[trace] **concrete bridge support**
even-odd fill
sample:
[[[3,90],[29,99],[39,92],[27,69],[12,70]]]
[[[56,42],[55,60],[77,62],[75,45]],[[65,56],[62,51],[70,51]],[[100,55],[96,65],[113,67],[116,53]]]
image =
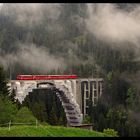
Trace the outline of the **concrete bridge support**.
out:
[[[77,94],[79,98],[77,98],[77,101],[80,105],[80,110],[81,108],[83,115],[84,113],[84,117],[87,113],[88,115],[89,106],[89,102],[92,101],[93,106],[97,106],[96,105],[98,101],[98,100],[102,94],[103,83],[103,79],[101,78],[93,78],[91,79],[79,79],[77,86]],[[81,94],[78,94],[79,93]]]

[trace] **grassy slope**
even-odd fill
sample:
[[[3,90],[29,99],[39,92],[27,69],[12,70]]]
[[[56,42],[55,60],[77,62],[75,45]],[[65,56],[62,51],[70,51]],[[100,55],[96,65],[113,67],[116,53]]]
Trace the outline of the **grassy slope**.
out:
[[[34,126],[12,126],[10,131],[9,132],[8,127],[0,127],[0,138],[1,136],[6,137],[13,137],[11,136],[20,137],[31,137],[29,136],[38,137],[43,137],[41,136],[48,137],[46,136],[53,137],[75,137],[73,136],[78,137],[104,137],[108,135],[99,132],[86,130],[77,128],[68,128],[57,126],[38,126],[37,128]]]

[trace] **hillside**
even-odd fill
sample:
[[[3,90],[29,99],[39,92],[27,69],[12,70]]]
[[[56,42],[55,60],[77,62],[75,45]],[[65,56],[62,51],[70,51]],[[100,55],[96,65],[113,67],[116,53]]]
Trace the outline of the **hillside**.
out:
[[[9,132],[8,127],[0,127],[0,137],[75,137],[73,136],[78,137],[107,137],[110,136],[103,133],[94,131],[92,131],[76,128],[68,128],[57,126],[38,126],[37,128],[34,126],[12,126],[10,131]]]

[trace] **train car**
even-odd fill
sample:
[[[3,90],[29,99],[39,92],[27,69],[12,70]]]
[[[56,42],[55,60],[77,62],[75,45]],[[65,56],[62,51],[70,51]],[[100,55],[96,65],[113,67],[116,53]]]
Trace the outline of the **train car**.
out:
[[[77,79],[78,78],[77,75],[18,75],[16,79],[19,80],[58,80],[73,79]]]

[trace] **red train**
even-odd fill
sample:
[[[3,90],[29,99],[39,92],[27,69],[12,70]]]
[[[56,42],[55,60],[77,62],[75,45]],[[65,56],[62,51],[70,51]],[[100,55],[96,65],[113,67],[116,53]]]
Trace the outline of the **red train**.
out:
[[[78,78],[77,75],[19,75],[15,78],[18,80],[58,80],[73,79],[77,79]]]

